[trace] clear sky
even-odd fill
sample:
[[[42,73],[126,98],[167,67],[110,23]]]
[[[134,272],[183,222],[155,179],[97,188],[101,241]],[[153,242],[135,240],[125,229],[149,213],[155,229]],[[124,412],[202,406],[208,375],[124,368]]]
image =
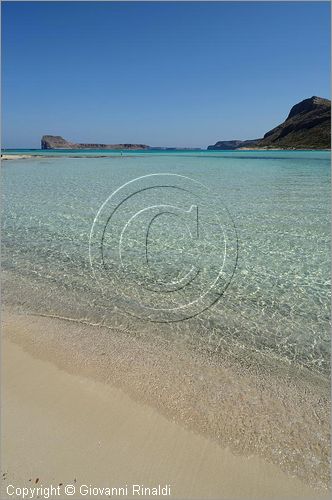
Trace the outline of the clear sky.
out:
[[[2,2],[3,44],[3,147],[39,147],[42,134],[60,135],[75,142],[100,142],[109,143],[126,142],[143,143],[155,146],[206,146],[220,140],[257,138],[284,120],[293,104],[313,95],[329,97],[330,85],[329,48],[329,3],[325,2],[212,2],[154,3],[148,2]]]

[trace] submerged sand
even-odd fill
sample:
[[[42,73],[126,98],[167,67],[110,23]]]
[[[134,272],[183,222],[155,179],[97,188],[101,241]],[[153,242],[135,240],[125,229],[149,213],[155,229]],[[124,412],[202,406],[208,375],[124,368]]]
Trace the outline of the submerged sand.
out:
[[[222,372],[211,361],[202,368],[197,360],[190,360],[184,352],[174,358],[172,348],[155,352],[150,344],[142,345],[133,339],[69,322],[11,312],[5,314],[3,329],[5,337],[3,344],[3,464],[2,497],[6,498],[6,488],[10,483],[19,486],[44,485],[92,485],[98,487],[116,487],[127,485],[129,499],[132,484],[170,486],[171,498],[317,498],[327,495],[328,458],[329,449],[313,435],[310,410],[302,416],[305,404],[316,413],[316,432],[322,436],[327,432],[324,410],[317,403],[322,398],[321,389],[317,384],[316,402],[308,385],[304,406],[291,383],[287,388],[270,387],[269,397],[254,377],[240,380],[241,376],[223,366]],[[297,456],[297,441],[300,447],[305,439],[308,454],[316,447],[315,457],[321,456],[321,465],[308,469],[308,485],[303,478],[303,457]],[[267,452],[262,459],[262,449],[275,446],[277,441],[281,448],[290,448],[277,465]],[[222,400],[212,393],[216,376],[224,396]],[[234,445],[234,435],[242,442],[242,454]],[[238,409],[247,406],[251,401],[252,415]],[[255,398],[262,411],[253,413]],[[284,407],[289,403],[288,398],[292,398],[293,409]],[[274,391],[285,392],[278,400]],[[199,384],[185,376],[191,378],[196,373]],[[293,463],[289,458],[293,452]]]

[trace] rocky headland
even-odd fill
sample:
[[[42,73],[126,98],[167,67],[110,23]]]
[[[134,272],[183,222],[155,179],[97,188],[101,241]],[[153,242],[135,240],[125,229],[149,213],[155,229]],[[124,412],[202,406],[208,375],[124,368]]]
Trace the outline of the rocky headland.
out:
[[[331,101],[317,96],[313,96],[298,103],[292,107],[285,121],[265,134],[263,138],[245,141],[239,140],[219,141],[215,144],[207,147],[210,150],[228,150],[251,149],[305,149],[331,149]]]

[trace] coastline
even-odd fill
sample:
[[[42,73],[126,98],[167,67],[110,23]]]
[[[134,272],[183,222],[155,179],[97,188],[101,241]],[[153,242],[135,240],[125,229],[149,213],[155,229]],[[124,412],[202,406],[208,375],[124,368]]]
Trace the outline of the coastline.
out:
[[[139,343],[132,338],[125,339],[118,335],[114,337],[107,332],[110,353],[106,351],[102,330],[57,319],[27,315],[11,311],[7,307],[3,323],[4,398],[5,476],[3,487],[11,480],[29,486],[29,479],[38,478],[45,483],[70,483],[75,477],[81,484],[140,483],[173,483],[173,498],[283,498],[328,496],[324,488],[313,489],[293,474],[286,473],[277,465],[259,456],[250,449],[250,434],[246,452],[241,453],[219,443],[211,435],[208,428],[210,419],[224,411],[229,411],[224,431],[232,432],[232,426],[241,417],[244,430],[250,422],[255,426],[252,415],[236,415],[241,396],[245,407],[246,390],[254,391],[253,380],[239,381],[243,393],[236,395],[237,386],[231,379],[236,374],[224,369],[223,379],[226,404],[209,414],[209,407],[201,408],[209,420],[202,422],[195,407],[195,392],[170,390],[169,383],[181,383],[181,375],[173,374],[182,367],[176,365],[170,349],[162,354],[158,348],[149,361],[146,354],[152,352],[152,346],[148,345],[137,351]],[[282,408],[275,399],[266,402],[277,417]],[[218,372],[211,363],[203,372],[214,378]],[[280,440],[277,431],[281,423],[272,422],[270,431]],[[187,370],[189,361],[181,352],[183,366]],[[226,378],[234,394],[226,394]],[[80,350],[85,345],[90,351],[88,357]],[[210,391],[208,377],[203,386],[206,391]],[[255,438],[264,441],[266,437],[263,432]],[[287,410],[289,421],[296,416]],[[227,405],[236,399],[236,405],[232,408]],[[93,472],[93,463],[98,463],[98,470]],[[260,390],[256,396],[267,397]],[[53,436],[49,443],[50,428]],[[264,407],[266,400],[258,403]],[[294,408],[299,403],[293,399]],[[308,390],[309,406],[311,397]]]
[[[84,149],[82,149],[82,153],[74,153],[69,150],[60,154],[45,153],[31,154],[5,153],[1,154],[1,161],[17,160],[38,159],[53,158],[51,159],[67,157],[68,158],[119,158],[119,152],[113,154],[94,153],[84,154]],[[190,148],[171,151],[163,150],[155,150],[157,153],[170,154],[178,153],[183,151],[187,152],[202,153],[217,153],[256,152],[262,151],[263,152],[304,152],[308,151],[313,152],[331,152],[331,149],[326,148],[324,149],[314,149],[279,148],[259,147],[253,147],[249,148],[245,147],[241,147],[241,148],[229,150],[230,149],[221,150],[223,149],[203,149],[199,150]],[[150,150],[124,150],[121,155],[121,157],[134,157],[135,151],[137,151],[141,154],[145,151],[150,151]],[[153,148],[150,149],[154,152]]]

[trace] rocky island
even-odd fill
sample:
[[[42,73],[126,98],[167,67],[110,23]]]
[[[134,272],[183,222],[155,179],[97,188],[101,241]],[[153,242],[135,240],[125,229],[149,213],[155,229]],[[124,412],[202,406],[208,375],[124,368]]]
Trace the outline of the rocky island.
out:
[[[298,103],[292,107],[285,121],[265,134],[263,138],[259,139],[243,141],[239,140],[223,141],[219,141],[215,144],[207,147],[210,150],[228,150],[251,149],[330,149],[331,145],[331,101],[317,96],[313,96]]]
[[[41,149],[45,150],[54,149],[94,149],[117,150],[140,150],[149,149],[149,145],[139,144],[108,144],[86,143],[75,143],[67,141],[63,137],[59,136],[48,135],[44,135],[41,140]]]

